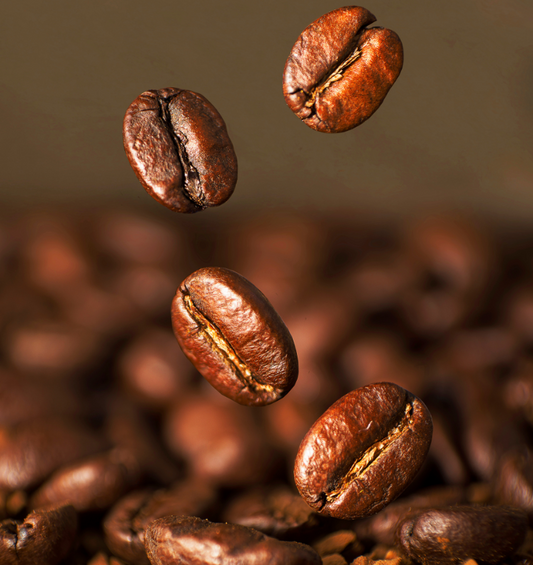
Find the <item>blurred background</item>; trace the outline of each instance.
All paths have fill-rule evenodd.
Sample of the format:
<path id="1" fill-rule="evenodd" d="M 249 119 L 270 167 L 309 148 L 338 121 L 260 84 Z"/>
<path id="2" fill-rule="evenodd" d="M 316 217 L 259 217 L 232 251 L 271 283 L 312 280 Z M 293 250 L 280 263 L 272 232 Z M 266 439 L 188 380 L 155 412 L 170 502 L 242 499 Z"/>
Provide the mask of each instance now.
<path id="1" fill-rule="evenodd" d="M 527 0 L 467 0 L 390 2 L 370 0 L 365 4 L 381 25 L 399 33 L 406 53 L 403 71 L 378 111 L 360 127 L 342 134 L 320 134 L 301 123 L 286 106 L 282 93 L 282 72 L 293 43 L 308 24 L 341 5 L 330 1 L 113 1 L 21 0 L 2 5 L 0 21 L 1 68 L 0 79 L 0 437 L 0 521 L 49 502 L 73 502 L 82 519 L 73 565 L 84 565 L 98 553 L 109 554 L 100 522 L 119 498 L 141 486 L 167 487 L 183 476 L 197 476 L 218 490 L 215 515 L 185 511 L 220 521 L 241 519 L 224 513 L 229 494 L 280 481 L 291 490 L 294 456 L 305 433 L 326 408 L 348 391 L 373 382 L 392 381 L 421 397 L 434 417 L 433 443 L 426 464 L 405 495 L 433 486 L 464 486 L 455 502 L 505 502 L 525 508 L 533 525 L 533 156 L 533 1 Z M 236 405 L 209 386 L 182 354 L 171 330 L 170 305 L 180 281 L 200 267 L 225 266 L 242 274 L 266 295 L 289 328 L 298 352 L 300 372 L 297 384 L 284 400 L 259 410 Z M 239 179 L 234 195 L 222 206 L 189 216 L 170 212 L 144 192 L 122 150 L 122 120 L 128 106 L 143 91 L 171 86 L 198 91 L 214 104 L 226 122 L 239 162 Z M 95 481 L 61 492 L 50 475 L 71 466 Z M 90 443 L 68 435 L 81 424 L 95 434 L 95 460 L 68 446 Z M 102 481 L 118 449 L 125 452 L 123 481 Z M 10 437 L 30 438 L 23 449 L 5 447 Z"/>
<path id="2" fill-rule="evenodd" d="M 309 129 L 287 109 L 282 94 L 281 79 L 285 61 L 298 35 L 312 21 L 342 4 L 327 0 L 255 2 L 231 0 L 219 3 L 212 0 L 139 2 L 127 0 L 81 2 L 24 0 L 3 5 L 0 26 L 2 65 L 0 97 L 2 174 L 0 204 L 7 209 L 66 203 L 80 206 L 122 203 L 161 213 L 175 221 L 182 221 L 150 198 L 140 186 L 123 153 L 121 126 L 126 107 L 144 90 L 173 86 L 200 92 L 214 104 L 225 120 L 239 160 L 240 174 L 235 194 L 223 207 L 202 213 L 219 219 L 252 210 L 310 210 L 375 217 L 386 222 L 445 208 L 477 216 L 502 224 L 528 226 L 533 216 L 533 4 L 528 0 L 472 0 L 391 2 L 368 0 L 365 5 L 377 18 L 376 24 L 395 30 L 404 42 L 405 61 L 402 73 L 378 112 L 360 127 L 342 134 L 322 134 Z"/>

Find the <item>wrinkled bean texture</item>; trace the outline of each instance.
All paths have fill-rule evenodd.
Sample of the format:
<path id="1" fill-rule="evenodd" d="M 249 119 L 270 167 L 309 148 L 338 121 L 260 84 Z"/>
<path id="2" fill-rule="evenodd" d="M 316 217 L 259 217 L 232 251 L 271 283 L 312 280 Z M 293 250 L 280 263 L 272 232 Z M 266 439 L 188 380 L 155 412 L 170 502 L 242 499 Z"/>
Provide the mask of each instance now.
<path id="1" fill-rule="evenodd" d="M 306 125 L 318 131 L 332 133 L 347 131 L 359 125 L 370 117 L 379 107 L 400 73 L 403 65 L 403 49 L 401 41 L 395 32 L 379 27 L 368 28 L 376 19 L 367 9 L 351 6 L 337 9 L 322 16 L 304 30 L 293 47 L 285 65 L 283 80 L 283 92 L 287 105 Z"/>
<path id="2" fill-rule="evenodd" d="M 346 519 L 354 519 L 374 514 L 397 497 L 413 479 L 424 461 L 430 446 L 432 435 L 432 418 L 424 403 L 406 390 L 392 383 L 376 383 L 358 389 L 347 394 L 333 404 L 313 425 L 301 443 L 295 462 L 294 475 L 297 488 L 304 499 L 311 507 L 325 515 Z"/>
<path id="3" fill-rule="evenodd" d="M 184 517 L 169 516 L 154 521 L 145 534 L 145 546 L 152 565 L 182 564 L 195 565 L 213 565 L 221 563 L 228 565 L 255 565 L 261 563 L 268 563 L 272 565 L 319 565 L 321 560 L 318 554 L 309 546 L 296 542 L 284 542 L 267 536 L 259 531 L 239 525 L 224 523 L 215 523 L 193 517 Z"/>
<path id="4" fill-rule="evenodd" d="M 199 93 L 176 88 L 166 88 L 159 90 L 148 90 L 135 99 L 126 112 L 123 125 L 123 138 L 125 151 L 131 165 L 140 182 L 151 196 L 173 211 L 191 213 L 224 203 L 232 195 L 237 179 L 237 159 L 223 119 L 211 103 Z"/>
<path id="5" fill-rule="evenodd" d="M 31 513 L 21 522 L 10 519 L 0 522 L 0 562 L 4 565 L 57 565 L 68 553 L 76 539 L 77 525 L 77 514 L 72 506 L 63 506 L 58 508 L 47 510 L 38 510 Z"/>
<path id="6" fill-rule="evenodd" d="M 258 289 L 242 276 L 228 269 L 213 267 L 198 270 L 184 280 L 177 292 L 172 304 L 172 323 L 176 337 L 183 351 L 202 375 L 223 395 L 245 405 L 265 405 L 276 401 L 286 395 L 296 382 L 298 371 L 298 360 L 293 340 L 287 328 L 267 299 Z"/>

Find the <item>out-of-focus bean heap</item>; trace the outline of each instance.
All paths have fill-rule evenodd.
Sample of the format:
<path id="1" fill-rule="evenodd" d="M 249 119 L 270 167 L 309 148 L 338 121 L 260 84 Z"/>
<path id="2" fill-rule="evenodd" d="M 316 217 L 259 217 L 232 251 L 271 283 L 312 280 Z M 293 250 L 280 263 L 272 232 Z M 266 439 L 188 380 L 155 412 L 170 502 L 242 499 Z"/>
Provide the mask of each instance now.
<path id="1" fill-rule="evenodd" d="M 533 458 L 531 454 L 533 415 L 533 237 L 507 240 L 453 215 L 428 218 L 390 229 L 344 223 L 337 218 L 319 218 L 279 213 L 240 222 L 171 221 L 126 210 L 87 211 L 85 214 L 34 212 L 2 218 L 0 227 L 0 563 L 149 564 L 143 541 L 152 521 L 171 515 L 186 515 L 251 527 L 266 534 L 272 556 L 279 550 L 272 538 L 311 545 L 325 564 L 459 563 L 469 558 L 496 563 L 533 563 L 533 535 L 531 529 L 519 549 L 511 546 L 513 511 L 503 504 L 521 508 L 533 519 Z M 312 424 L 333 402 L 352 389 L 381 380 L 396 383 L 423 399 L 433 415 L 434 435 L 428 459 L 414 482 L 400 498 L 372 517 L 351 522 L 322 517 L 306 506 L 294 487 L 292 468 L 299 443 Z M 170 325 L 170 305 L 178 284 L 196 268 L 221 265 L 241 273 L 264 293 L 290 329 L 298 352 L 301 374 L 288 396 L 268 407 L 243 407 L 220 395 L 199 376 L 179 348 Z M 470 537 L 440 542 L 444 552 L 426 545 L 421 554 L 403 544 L 398 524 L 411 511 L 437 513 L 458 506 L 465 509 Z M 499 542 L 473 513 L 481 506 L 497 514 L 490 518 L 507 537 Z M 236 528 L 228 535 L 234 539 L 249 539 Z M 490 549 L 476 555 L 475 543 Z"/>

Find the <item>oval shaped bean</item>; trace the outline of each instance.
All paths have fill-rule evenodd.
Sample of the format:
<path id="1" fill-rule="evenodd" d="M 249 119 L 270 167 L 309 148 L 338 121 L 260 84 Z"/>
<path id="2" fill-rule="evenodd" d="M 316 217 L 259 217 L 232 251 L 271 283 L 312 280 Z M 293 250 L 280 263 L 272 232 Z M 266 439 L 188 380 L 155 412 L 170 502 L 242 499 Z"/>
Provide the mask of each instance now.
<path id="1" fill-rule="evenodd" d="M 292 338 L 286 326 L 264 295 L 244 277 L 228 269 L 213 267 L 198 270 L 182 282 L 172 303 L 172 323 L 177 340 L 185 354 L 204 377 L 222 394 L 243 405 L 267 405 L 283 397 L 295 384 L 298 372 L 298 359 Z"/>
<path id="2" fill-rule="evenodd" d="M 337 401 L 316 421 L 302 441 L 295 460 L 294 475 L 297 488 L 304 499 L 310 506 L 322 514 L 344 519 L 353 519 L 375 514 L 399 495 L 413 479 L 424 461 L 430 446 L 432 434 L 432 418 L 424 403 L 406 390 L 392 383 L 378 383 L 365 386 L 347 394 Z"/>
<path id="3" fill-rule="evenodd" d="M 332 133 L 347 131 L 359 125 L 370 117 L 381 104 L 400 73 L 403 65 L 403 49 L 401 41 L 395 32 L 380 27 L 366 28 L 377 19 L 365 8 L 350 6 L 337 9 L 324 15 L 308 26 L 302 33 L 292 49 L 285 66 L 283 78 L 283 92 L 287 105 L 306 125 L 318 131 Z"/>
<path id="4" fill-rule="evenodd" d="M 123 126 L 123 140 L 127 157 L 136 175 L 143 186 L 152 197 L 173 211 L 191 213 L 224 203 L 232 195 L 237 179 L 237 159 L 223 119 L 211 103 L 199 93 L 175 88 L 166 88 L 159 90 L 147 90 L 132 102 L 125 115 Z"/>
<path id="5" fill-rule="evenodd" d="M 215 523 L 193 517 L 171 516 L 155 520 L 145 533 L 145 545 L 151 564 L 162 565 L 169 563 L 186 563 L 192 565 L 213 565 L 223 563 L 227 565 L 254 565 L 260 563 L 268 563 L 272 565 L 321 565 L 321 558 L 311 547 L 301 543 L 281 541 L 267 536 L 251 528 L 230 523 Z"/>
<path id="6" fill-rule="evenodd" d="M 409 557 L 416 561 L 424 564 L 437 563 L 460 563 L 470 559 L 491 563 L 498 563 L 516 551 L 525 538 L 528 523 L 526 512 L 510 506 L 485 506 L 465 505 L 409 513 L 398 525 L 396 532 L 396 542 Z"/>

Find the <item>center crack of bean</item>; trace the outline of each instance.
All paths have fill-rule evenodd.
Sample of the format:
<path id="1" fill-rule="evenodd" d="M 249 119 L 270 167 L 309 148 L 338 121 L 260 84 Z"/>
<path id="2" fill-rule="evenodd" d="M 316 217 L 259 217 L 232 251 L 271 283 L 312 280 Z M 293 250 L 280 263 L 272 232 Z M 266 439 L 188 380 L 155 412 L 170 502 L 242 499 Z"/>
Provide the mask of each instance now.
<path id="1" fill-rule="evenodd" d="M 345 70 L 361 56 L 362 51 L 356 48 L 354 52 L 341 62 L 329 76 L 324 79 L 314 88 L 313 88 L 309 94 L 309 99 L 305 102 L 305 106 L 310 108 L 315 104 L 317 97 L 333 83 L 341 79 Z"/>
<path id="2" fill-rule="evenodd" d="M 265 392 L 271 395 L 275 396 L 276 392 L 273 386 L 260 383 L 255 379 L 250 370 L 246 365 L 239 357 L 222 333 L 212 322 L 205 317 L 195 305 L 189 294 L 184 294 L 183 298 L 187 311 L 197 323 L 202 333 L 207 337 L 210 342 L 212 347 L 217 353 L 221 357 L 231 366 L 232 366 L 237 377 L 243 384 L 243 385 L 251 390 Z"/>
<path id="3" fill-rule="evenodd" d="M 173 127 L 168 108 L 170 100 L 178 95 L 175 95 L 167 99 L 158 97 L 158 101 L 160 109 L 161 120 L 165 123 L 166 127 L 169 132 L 181 164 L 184 176 L 184 181 L 183 190 L 186 196 L 196 205 L 201 208 L 206 208 L 205 197 L 199 188 L 200 180 L 198 172 L 189 159 L 185 147 L 187 140 L 186 136 L 175 131 Z"/>
<path id="4" fill-rule="evenodd" d="M 399 423 L 382 439 L 374 443 L 363 453 L 361 457 L 354 462 L 348 472 L 342 479 L 340 483 L 336 488 L 322 496 L 325 504 L 333 501 L 345 491 L 353 481 L 362 476 L 372 464 L 376 462 L 380 455 L 407 430 L 412 423 L 412 419 L 413 405 L 408 401 L 403 416 Z"/>

